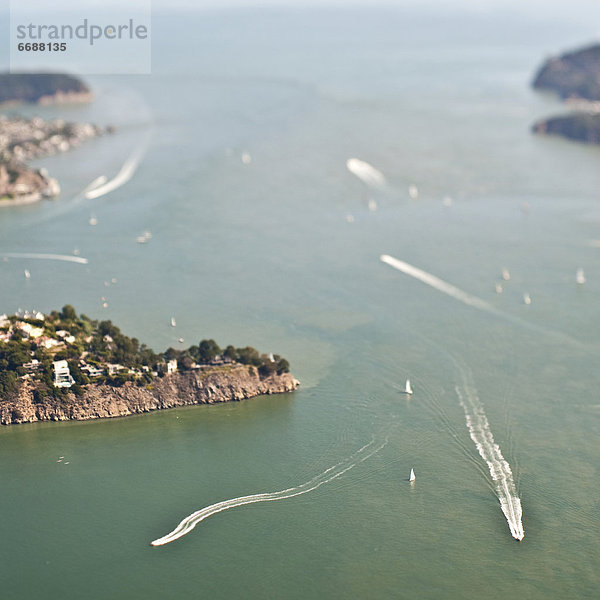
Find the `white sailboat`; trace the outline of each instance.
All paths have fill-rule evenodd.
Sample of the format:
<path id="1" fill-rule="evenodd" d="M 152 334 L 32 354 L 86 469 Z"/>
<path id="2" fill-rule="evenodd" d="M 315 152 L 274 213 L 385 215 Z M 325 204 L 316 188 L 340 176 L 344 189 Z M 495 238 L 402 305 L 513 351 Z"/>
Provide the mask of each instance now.
<path id="1" fill-rule="evenodd" d="M 171 317 L 170 323 L 171 325 L 171 327 L 176 327 L 176 321 L 174 317 Z"/>
<path id="2" fill-rule="evenodd" d="M 406 381 L 404 393 L 409 394 L 409 395 L 413 393 L 413 391 L 411 387 L 410 381 L 408 378 Z"/>
<path id="3" fill-rule="evenodd" d="M 502 279 L 506 281 L 510 280 L 510 273 L 508 269 L 507 268 L 503 268 L 502 271 Z"/>
<path id="4" fill-rule="evenodd" d="M 579 284 L 583 284 L 587 281 L 586 280 L 583 268 L 578 268 L 576 274 L 576 282 Z"/>
<path id="5" fill-rule="evenodd" d="M 523 300 L 526 305 L 530 305 L 531 303 L 531 298 L 529 294 L 528 293 L 524 293 L 523 296 Z"/>
<path id="6" fill-rule="evenodd" d="M 413 467 L 411 469 L 409 478 L 409 482 L 414 482 L 416 478 Z"/>

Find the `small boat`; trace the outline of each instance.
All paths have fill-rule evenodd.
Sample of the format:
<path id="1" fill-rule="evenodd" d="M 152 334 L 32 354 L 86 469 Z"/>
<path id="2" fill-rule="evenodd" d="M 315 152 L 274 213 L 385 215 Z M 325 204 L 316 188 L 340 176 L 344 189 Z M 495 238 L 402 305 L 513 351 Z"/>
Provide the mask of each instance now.
<path id="1" fill-rule="evenodd" d="M 523 300 L 526 305 L 530 305 L 531 303 L 531 298 L 529 294 L 528 293 L 524 293 L 523 298 Z"/>
<path id="2" fill-rule="evenodd" d="M 98 225 L 97 224 L 97 219 L 95 215 L 92 215 L 89 220 L 89 225 L 92 226 Z"/>
<path id="3" fill-rule="evenodd" d="M 30 270 L 25 269 L 24 271 L 24 275 L 26 279 L 30 279 L 31 275 L 29 271 Z"/>
<path id="4" fill-rule="evenodd" d="M 506 281 L 510 280 L 510 273 L 508 269 L 507 268 L 503 268 L 502 271 L 502 279 Z"/>
<path id="5" fill-rule="evenodd" d="M 497 283 L 495 285 L 495 290 L 497 294 L 501 294 L 503 290 L 502 285 L 503 284 Z"/>
<path id="6" fill-rule="evenodd" d="M 583 284 L 587 281 L 586 280 L 583 268 L 578 268 L 576 274 L 576 282 L 579 284 Z"/>
<path id="7" fill-rule="evenodd" d="M 409 479 L 408 481 L 411 482 L 411 483 L 415 481 L 416 477 L 413 468 L 411 468 Z"/>
<path id="8" fill-rule="evenodd" d="M 415 200 L 418 198 L 419 192 L 417 186 L 413 184 L 410 184 L 408 188 L 408 192 L 410 199 Z"/>
<path id="9" fill-rule="evenodd" d="M 176 321 L 174 317 L 171 317 L 170 323 L 172 327 L 176 327 Z"/>
<path id="10" fill-rule="evenodd" d="M 413 392 L 412 388 L 411 387 L 410 381 L 408 378 L 406 381 L 404 393 L 408 394 L 412 394 Z"/>
<path id="11" fill-rule="evenodd" d="M 136 242 L 140 244 L 144 244 L 148 242 L 152 237 L 152 235 L 150 231 L 145 231 L 143 234 L 136 237 Z"/>

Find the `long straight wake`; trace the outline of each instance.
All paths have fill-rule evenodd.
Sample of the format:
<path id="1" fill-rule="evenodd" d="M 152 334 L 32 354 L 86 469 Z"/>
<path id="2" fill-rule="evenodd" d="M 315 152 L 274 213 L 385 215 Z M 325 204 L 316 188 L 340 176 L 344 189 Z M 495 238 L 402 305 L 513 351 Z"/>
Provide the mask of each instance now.
<path id="1" fill-rule="evenodd" d="M 38 259 L 45 260 L 52 260 L 70 262 L 82 264 L 88 264 L 88 259 L 82 257 L 66 255 L 39 253 L 2 253 L 2 257 L 13 258 Z"/>
<path id="2" fill-rule="evenodd" d="M 215 514 L 229 509 L 248 504 L 280 500 L 290 498 L 311 492 L 323 485 L 330 482 L 339 477 L 357 465 L 363 462 L 381 450 L 387 444 L 387 439 L 377 446 L 375 440 L 362 447 L 350 457 L 331 467 L 307 482 L 299 486 L 275 492 L 256 494 L 226 500 L 213 504 L 193 513 L 181 521 L 174 530 L 166 535 L 151 542 L 151 546 L 159 546 L 167 544 L 189 533 L 203 520 Z"/>
<path id="3" fill-rule="evenodd" d="M 470 294 L 432 274 L 391 256 L 385 254 L 380 256 L 380 261 L 394 268 L 467 305 L 497 316 L 519 326 L 526 328 L 537 333 L 541 333 L 575 346 L 582 347 L 582 343 L 564 334 L 530 322 L 499 310 L 492 305 L 478 297 Z"/>
<path id="4" fill-rule="evenodd" d="M 502 510 L 507 520 L 512 537 L 520 541 L 524 536 L 524 530 L 522 522 L 522 506 L 515 487 L 513 476 L 509 463 L 505 460 L 498 445 L 494 440 L 488 420 L 476 390 L 469 381 L 464 381 L 464 394 L 457 385 L 456 390 L 460 403 L 464 410 L 467 425 L 471 438 L 475 444 L 480 455 L 488 466 Z"/>
<path id="5" fill-rule="evenodd" d="M 405 262 L 388 255 L 380 255 L 381 261 L 406 274 L 421 281 L 426 284 L 470 306 L 492 313 L 499 314 L 499 311 L 483 300 L 477 297 L 467 293 L 433 275 Z"/>

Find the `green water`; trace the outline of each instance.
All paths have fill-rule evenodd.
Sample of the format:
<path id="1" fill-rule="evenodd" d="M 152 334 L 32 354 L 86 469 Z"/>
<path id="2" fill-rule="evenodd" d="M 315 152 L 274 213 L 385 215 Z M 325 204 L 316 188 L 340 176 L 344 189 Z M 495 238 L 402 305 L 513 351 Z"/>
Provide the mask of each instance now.
<path id="1" fill-rule="evenodd" d="M 117 133 L 67 154 L 40 161 L 60 180 L 63 192 L 57 201 L 1 211 L 0 252 L 80 252 L 89 265 L 16 259 L 0 263 L 0 313 L 23 307 L 50 310 L 68 303 L 94 318 L 108 318 L 155 349 L 211 337 L 223 344 L 248 345 L 287 356 L 302 385 L 296 393 L 219 406 L 194 407 L 99 422 L 22 425 L 0 429 L 2 598 L 299 598 L 588 598 L 597 594 L 599 421 L 598 266 L 598 149 L 530 136 L 532 121 L 561 107 L 527 88 L 532 72 L 545 54 L 593 35 L 593 25 L 557 12 L 541 17 L 432 16 L 392 11 L 239 12 L 189 16 L 182 35 L 182 18 L 163 16 L 156 22 L 152 77 L 90 79 L 98 99 L 87 107 L 26 109 L 30 113 L 117 124 Z M 510 466 L 523 505 L 524 541 L 512 539 L 488 470 L 471 439 L 455 388 L 470 372 L 496 442 Z M 313 492 L 285 500 L 242 506 L 211 516 L 180 540 L 159 548 L 148 546 L 194 511 L 225 499 L 300 486 L 374 441 L 382 450 Z M 411 263 L 494 305 L 499 315 L 478 311 L 379 262 L 384 252 Z M 128 156 L 144 143 L 148 149 L 131 182 L 100 199 L 84 200 L 76 194 L 98 175 L 114 176 Z M 386 174 L 385 190 L 371 190 L 345 169 L 348 157 L 364 159 Z M 500 296 L 493 290 L 504 266 L 512 273 Z M 576 268 L 585 268 L 587 284 L 575 284 Z M 401 391 L 409 376 L 415 393 L 409 400 Z M 148 245 L 134 242 L 145 229 L 153 233 Z M 420 188 L 417 201 L 407 197 L 410 183 Z M 405 482 L 412 466 L 418 475 L 414 487 Z M 376 200 L 377 211 L 368 211 L 367 198 Z"/>

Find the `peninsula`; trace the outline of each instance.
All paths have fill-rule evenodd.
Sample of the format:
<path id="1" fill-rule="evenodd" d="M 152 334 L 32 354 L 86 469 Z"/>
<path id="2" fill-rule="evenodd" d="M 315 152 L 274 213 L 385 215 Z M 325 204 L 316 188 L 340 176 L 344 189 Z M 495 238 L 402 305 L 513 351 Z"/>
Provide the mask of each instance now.
<path id="1" fill-rule="evenodd" d="M 600 113 L 588 113 L 579 111 L 564 115 L 553 117 L 536 122 L 532 128 L 533 132 L 540 134 L 551 135 L 556 135 L 579 142 L 590 144 L 600 145 Z"/>
<path id="2" fill-rule="evenodd" d="M 61 191 L 58 182 L 49 176 L 45 169 L 31 169 L 23 162 L 30 160 L 67 151 L 78 146 L 87 140 L 108 132 L 112 132 L 112 128 L 104 128 L 86 123 L 72 123 L 59 119 L 45 121 L 37 117 L 30 119 L 0 116 L 0 206 L 27 204 L 36 202 L 42 199 L 55 197 Z"/>
<path id="3" fill-rule="evenodd" d="M 57 103 L 88 102 L 94 99 L 91 90 L 79 79 L 71 75 L 63 73 L 0 73 L 0 104 L 8 103 L 12 104 L 25 103 L 52 104 Z"/>
<path id="4" fill-rule="evenodd" d="M 72 306 L 67 305 L 61 310 L 45 315 L 39 312 L 20 312 L 12 316 L 0 315 L 0 423 L 5 425 L 41 421 L 85 420 L 123 416 L 179 406 L 234 401 L 261 395 L 293 391 L 300 383 L 290 374 L 288 360 L 273 354 L 261 354 L 253 347 L 235 348 L 230 345 L 223 350 L 212 340 L 203 340 L 183 351 L 171 348 L 158 355 L 136 339 L 126 336 L 110 321 L 95 321 L 83 314 L 79 315 Z"/>
<path id="5" fill-rule="evenodd" d="M 566 53 L 560 56 L 548 59 L 537 72 L 532 84 L 535 89 L 553 91 L 563 99 L 581 99 L 591 101 L 600 101 L 600 45 L 592 45 L 581 49 Z"/>

